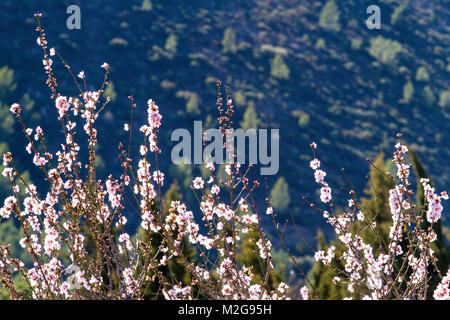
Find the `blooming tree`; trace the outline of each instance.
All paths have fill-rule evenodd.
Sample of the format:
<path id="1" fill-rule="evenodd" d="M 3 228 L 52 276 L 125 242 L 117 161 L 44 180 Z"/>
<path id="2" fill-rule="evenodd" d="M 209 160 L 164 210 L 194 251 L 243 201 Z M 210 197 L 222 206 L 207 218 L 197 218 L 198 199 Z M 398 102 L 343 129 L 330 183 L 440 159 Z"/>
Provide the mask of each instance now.
<path id="1" fill-rule="evenodd" d="M 434 299 L 448 299 L 448 275 L 443 277 L 436 265 L 437 260 L 431 245 L 437 238 L 433 227 L 441 218 L 443 209 L 442 200 L 447 200 L 449 195 L 444 191 L 439 194 L 431 187 L 429 179 L 420 179 L 425 195 L 425 205 L 419 211 L 413 201 L 414 192 L 409 181 L 411 164 L 407 162 L 405 157 L 408 152 L 408 147 L 400 142 L 395 145 L 395 151 L 393 155 L 393 162 L 396 166 L 397 180 L 388 173 L 383 173 L 395 186 L 389 190 L 389 205 L 392 222 L 389 234 L 389 242 L 385 244 L 379 235 L 378 240 L 379 248 L 375 248 L 363 240 L 364 233 L 373 232 L 376 225 L 375 217 L 370 218 L 364 213 L 366 209 L 358 200 L 354 189 L 350 190 L 349 209 L 342 211 L 337 210 L 333 202 L 331 189 L 325 179 L 326 173 L 320 169 L 321 164 L 314 153 L 317 147 L 315 143 L 311 144 L 314 157 L 309 166 L 313 169 L 316 182 L 321 185 L 320 194 L 321 202 L 329 206 L 328 210 L 321 209 L 310 202 L 311 206 L 320 211 L 334 230 L 339 241 L 345 250 L 338 257 L 334 246 L 330 246 L 327 251 L 319 250 L 314 255 L 315 260 L 335 269 L 340 276 L 335 278 L 333 282 L 346 284 L 349 298 L 356 296 L 362 299 L 425 299 L 429 289 L 430 269 L 438 273 L 442 280 L 435 290 L 433 295 Z M 337 261 L 344 265 L 344 269 L 339 269 Z M 380 251 L 379 256 L 374 255 L 376 251 Z M 359 228 L 355 228 L 355 224 L 359 224 Z M 425 220 L 428 224 L 426 228 Z"/>
<path id="2" fill-rule="evenodd" d="M 159 170 L 158 162 L 161 151 L 158 145 L 158 132 L 163 120 L 158 105 L 150 98 L 147 103 L 148 122 L 139 128 L 144 137 L 136 167 L 130 156 L 130 147 L 119 146 L 119 157 L 124 172 L 117 178 L 110 175 L 104 180 L 98 179 L 96 172 L 97 119 L 110 100 L 102 101 L 102 94 L 107 81 L 109 66 L 106 62 L 101 66 L 105 71 L 104 83 L 98 91 L 87 91 L 86 76 L 82 70 L 76 77 L 55 48 L 48 49 L 46 35 L 40 23 L 41 14 L 37 14 L 38 45 L 43 49 L 43 65 L 65 138 L 56 154 L 48 151 L 43 130 L 39 127 L 29 129 L 21 118 L 21 106 L 15 102 L 10 109 L 21 125 L 29 143 L 26 149 L 33 157 L 33 164 L 42 170 L 49 185 L 49 191 L 41 198 L 36 187 L 25 182 L 15 165 L 13 155 L 9 152 L 3 155 L 3 176 L 11 182 L 12 195 L 6 199 L 0 211 L 1 219 L 17 218 L 25 234 L 20 243 L 33 258 L 33 266 L 27 266 L 20 260 L 11 256 L 8 245 L 0 245 L 0 281 L 9 290 L 11 298 L 20 299 L 27 296 L 14 286 L 13 274 L 21 273 L 34 299 L 140 299 L 150 283 L 158 281 L 162 295 L 167 299 L 190 299 L 199 296 L 215 299 L 286 299 L 287 284 L 281 283 L 277 291 L 269 290 L 269 276 L 273 268 L 270 255 L 271 243 L 262 232 L 255 202 L 251 193 L 258 184 L 247 179 L 249 168 L 244 173 L 237 162 L 231 161 L 226 166 L 227 179 L 217 181 L 214 163 L 205 164 L 211 175 L 206 183 L 200 176 L 193 180 L 192 188 L 198 201 L 206 234 L 200 233 L 200 226 L 187 206 L 179 201 L 172 201 L 167 215 L 163 214 L 161 190 L 164 184 L 164 173 Z M 257 242 L 266 275 L 258 284 L 250 267 L 237 262 L 236 256 L 241 235 L 250 231 L 257 231 Z M 59 91 L 52 67 L 55 55 L 59 58 L 71 75 L 79 91 L 79 97 L 66 97 Z M 182 261 L 191 275 L 191 282 L 183 286 L 161 272 L 159 268 L 175 258 Z M 141 221 L 140 225 L 147 237 L 131 236 L 123 230 L 127 220 L 125 213 L 130 209 L 124 199 L 130 194 L 136 203 L 132 205 Z M 223 132 L 231 127 L 232 101 L 227 98 L 226 110 L 222 110 L 222 99 L 219 92 L 218 105 Z M 184 238 L 198 247 L 200 259 L 194 264 L 183 253 Z M 77 129 L 80 122 L 87 139 L 88 163 L 83 163 L 80 154 L 83 145 L 76 142 L 79 135 Z M 90 253 L 87 247 L 88 237 L 95 245 L 94 255 Z M 153 248 L 151 238 L 157 236 L 162 240 L 157 248 Z M 123 127 L 130 135 L 130 146 L 133 128 L 132 123 Z M 27 195 L 22 201 L 18 194 L 23 188 Z M 131 116 L 136 105 L 131 97 Z M 113 228 L 120 230 L 118 236 L 114 235 Z M 222 200 L 229 193 L 229 201 Z"/>

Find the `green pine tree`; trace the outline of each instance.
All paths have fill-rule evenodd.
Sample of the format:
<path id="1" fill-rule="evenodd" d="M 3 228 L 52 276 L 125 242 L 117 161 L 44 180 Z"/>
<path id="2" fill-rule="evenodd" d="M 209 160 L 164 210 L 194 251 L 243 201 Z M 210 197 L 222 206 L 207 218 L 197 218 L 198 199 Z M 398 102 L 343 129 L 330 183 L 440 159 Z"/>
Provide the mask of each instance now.
<path id="1" fill-rule="evenodd" d="M 449 107 L 450 105 L 450 91 L 441 91 L 439 97 L 439 103 L 438 103 L 440 107 L 445 108 Z"/>
<path id="2" fill-rule="evenodd" d="M 373 218 L 376 224 L 376 225 L 372 232 L 366 232 L 361 235 L 364 241 L 372 244 L 376 243 L 377 238 L 383 242 L 374 247 L 376 255 L 379 253 L 378 249 L 380 244 L 385 248 L 389 242 L 389 233 L 392 220 L 389 204 L 389 190 L 394 187 L 394 183 L 384 174 L 387 170 L 389 166 L 388 162 L 384 160 L 384 154 L 380 153 L 373 164 L 374 166 L 370 168 L 369 179 L 370 182 L 364 192 L 367 197 L 362 199 L 362 206 L 363 206 L 367 221 L 372 221 Z"/>
<path id="3" fill-rule="evenodd" d="M 381 36 L 376 36 L 378 37 L 370 39 L 370 47 L 368 50 L 369 54 L 370 54 L 380 62 L 387 65 L 391 67 L 396 67 L 400 56 L 403 51 L 404 51 L 402 45 L 397 41 L 385 38 Z"/>
<path id="4" fill-rule="evenodd" d="M 175 54 L 177 51 L 178 39 L 176 35 L 174 34 L 170 34 L 168 38 L 166 40 L 165 46 L 165 50 L 171 53 L 171 54 Z"/>
<path id="5" fill-rule="evenodd" d="M 153 7 L 151 0 L 143 0 L 141 7 L 141 10 L 146 11 L 150 11 L 154 8 Z"/>
<path id="6" fill-rule="evenodd" d="M 320 12 L 319 24 L 322 28 L 333 31 L 339 31 L 340 29 L 339 19 L 340 13 L 338 8 L 335 2 L 333 1 L 328 1 L 322 9 L 321 14 Z"/>
<path id="7" fill-rule="evenodd" d="M 9 93 L 14 91 L 17 87 L 17 83 L 15 82 L 14 75 L 14 70 L 11 69 L 7 66 L 3 66 L 0 70 L 0 98 L 2 98 L 9 94 Z"/>
<path id="8" fill-rule="evenodd" d="M 405 103 L 410 103 L 414 93 L 414 87 L 411 81 L 409 81 L 404 85 L 403 90 L 403 99 L 399 102 Z"/>
<path id="9" fill-rule="evenodd" d="M 271 64 L 271 75 L 276 78 L 281 79 L 289 79 L 290 73 L 290 71 L 288 67 L 284 61 L 281 55 L 278 54 L 272 59 Z"/>
<path id="10" fill-rule="evenodd" d="M 430 76 L 426 67 L 422 66 L 420 67 L 419 67 L 416 73 L 416 79 L 417 81 L 421 81 L 428 82 L 430 80 Z"/>
<path id="11" fill-rule="evenodd" d="M 261 120 L 259 119 L 254 107 L 253 106 L 249 106 L 246 110 L 243 117 L 243 121 L 239 122 L 243 130 L 252 129 L 253 129 L 257 130 Z"/>
<path id="12" fill-rule="evenodd" d="M 424 100 L 426 105 L 430 107 L 431 106 L 436 102 L 436 98 L 430 86 L 425 86 L 423 91 L 422 96 Z"/>
<path id="13" fill-rule="evenodd" d="M 288 208 L 291 199 L 289 193 L 289 187 L 284 177 L 280 177 L 276 182 L 270 193 L 271 199 L 271 203 L 274 208 L 280 211 L 283 211 Z"/>
<path id="14" fill-rule="evenodd" d="M 228 52 L 235 53 L 237 50 L 236 39 L 236 35 L 234 31 L 231 27 L 230 27 L 225 30 L 224 35 L 222 41 L 223 50 L 224 52 Z"/>

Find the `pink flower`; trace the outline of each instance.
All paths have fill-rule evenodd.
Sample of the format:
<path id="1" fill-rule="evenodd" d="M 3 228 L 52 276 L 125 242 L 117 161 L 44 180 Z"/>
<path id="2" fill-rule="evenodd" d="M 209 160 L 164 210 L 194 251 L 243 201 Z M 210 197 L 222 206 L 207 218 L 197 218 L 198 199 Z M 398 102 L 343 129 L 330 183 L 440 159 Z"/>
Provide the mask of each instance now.
<path id="1" fill-rule="evenodd" d="M 322 202 L 327 203 L 331 200 L 331 189 L 327 186 L 320 188 L 320 198 Z"/>
<path id="2" fill-rule="evenodd" d="M 128 241 L 130 238 L 130 236 L 126 233 L 124 233 L 119 236 L 119 241 L 122 242 Z"/>
<path id="3" fill-rule="evenodd" d="M 59 117 L 61 118 L 66 114 L 69 109 L 70 105 L 67 100 L 67 97 L 63 96 L 58 96 L 56 99 L 55 104 L 57 109 L 59 113 Z"/>
<path id="4" fill-rule="evenodd" d="M 33 159 L 33 163 L 37 166 L 40 167 L 46 165 L 48 161 L 43 157 L 41 157 L 39 153 L 36 153 Z"/>
<path id="5" fill-rule="evenodd" d="M 441 283 L 438 285 L 433 294 L 433 298 L 436 300 L 446 300 L 450 299 L 450 292 L 449 288 L 450 280 L 450 269 L 448 269 L 446 276 L 443 277 Z"/>
<path id="6" fill-rule="evenodd" d="M 213 185 L 211 188 L 211 194 L 218 194 L 220 192 L 220 188 L 216 185 Z"/>
<path id="7" fill-rule="evenodd" d="M 230 220 L 233 218 L 234 214 L 233 210 L 232 210 L 229 208 L 227 208 L 224 213 L 224 215 L 223 215 L 225 219 L 229 221 Z"/>
<path id="8" fill-rule="evenodd" d="M 152 130 L 160 127 L 162 117 L 159 112 L 159 108 L 152 99 L 149 99 L 147 103 L 148 105 L 148 120 L 150 127 Z"/>
<path id="9" fill-rule="evenodd" d="M 21 110 L 20 105 L 17 103 L 15 103 L 11 105 L 10 110 L 12 113 L 18 116 L 20 114 Z"/>
<path id="10" fill-rule="evenodd" d="M 352 234 L 350 233 L 346 233 L 345 235 L 342 235 L 338 238 L 345 244 L 349 244 L 352 240 Z"/>
<path id="11" fill-rule="evenodd" d="M 301 295 L 303 300 L 309 300 L 309 289 L 305 286 L 304 286 L 300 289 L 300 293 Z"/>
<path id="12" fill-rule="evenodd" d="M 316 183 L 322 183 L 323 185 L 324 181 L 324 177 L 326 176 L 326 172 L 322 171 L 324 170 L 315 170 L 314 174 Z"/>
<path id="13" fill-rule="evenodd" d="M 157 170 L 153 172 L 153 180 L 159 184 L 163 185 L 164 179 L 164 174 L 158 170 Z"/>
<path id="14" fill-rule="evenodd" d="M 5 177 L 12 177 L 13 169 L 14 168 L 5 168 L 2 172 L 2 176 Z"/>

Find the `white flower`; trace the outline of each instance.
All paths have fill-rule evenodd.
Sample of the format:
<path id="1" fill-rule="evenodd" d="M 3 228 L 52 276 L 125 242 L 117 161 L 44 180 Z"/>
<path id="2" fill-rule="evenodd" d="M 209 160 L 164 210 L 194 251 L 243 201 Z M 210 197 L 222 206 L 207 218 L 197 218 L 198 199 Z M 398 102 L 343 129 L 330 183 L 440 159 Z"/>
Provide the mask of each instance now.
<path id="1" fill-rule="evenodd" d="M 200 177 L 196 177 L 193 181 L 193 185 L 194 189 L 203 189 L 204 183 L 203 179 Z"/>
<path id="2" fill-rule="evenodd" d="M 320 166 L 320 161 L 317 159 L 315 159 L 310 162 L 310 167 L 314 170 L 318 169 Z"/>
<path id="3" fill-rule="evenodd" d="M 147 152 L 147 147 L 143 145 L 141 145 L 140 148 L 140 153 L 143 157 Z"/>
<path id="4" fill-rule="evenodd" d="M 222 294 L 225 295 L 231 295 L 232 291 L 231 287 L 229 286 L 231 285 L 225 284 L 222 289 Z"/>
<path id="5" fill-rule="evenodd" d="M 363 221 L 365 217 L 362 211 L 359 211 L 357 214 L 357 218 L 359 221 Z"/>
<path id="6" fill-rule="evenodd" d="M 211 194 L 218 194 L 220 192 L 220 188 L 216 185 L 213 185 L 211 188 Z"/>
<path id="7" fill-rule="evenodd" d="M 164 179 L 164 174 L 158 170 L 157 170 L 153 172 L 153 180 L 156 182 L 161 184 L 162 185 L 163 185 Z"/>
<path id="8" fill-rule="evenodd" d="M 303 300 L 309 300 L 309 289 L 305 286 L 304 286 L 300 289 L 300 293 L 301 295 Z"/>
<path id="9" fill-rule="evenodd" d="M 338 238 L 345 244 L 347 244 L 351 242 L 352 240 L 351 233 L 347 233 L 344 235 L 342 235 Z"/>

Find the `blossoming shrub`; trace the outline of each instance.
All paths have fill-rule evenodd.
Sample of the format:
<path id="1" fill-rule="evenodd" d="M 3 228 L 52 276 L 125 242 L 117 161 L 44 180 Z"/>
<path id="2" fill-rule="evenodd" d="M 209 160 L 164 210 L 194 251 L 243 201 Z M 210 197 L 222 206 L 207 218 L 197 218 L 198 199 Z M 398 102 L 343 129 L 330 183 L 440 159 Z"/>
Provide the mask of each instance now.
<path id="1" fill-rule="evenodd" d="M 437 260 L 431 247 L 437 238 L 434 227 L 441 218 L 443 209 L 442 200 L 447 200 L 449 195 L 444 191 L 439 194 L 431 187 L 429 179 L 423 178 L 419 180 L 424 192 L 424 205 L 418 208 L 414 201 L 414 193 L 409 181 L 411 164 L 407 162 L 405 156 L 408 152 L 407 146 L 398 142 L 393 157 L 393 162 L 396 166 L 397 180 L 388 173 L 381 172 L 393 187 L 389 192 L 388 201 L 392 224 L 390 228 L 387 241 L 385 241 L 383 235 L 375 232 L 377 217 L 367 213 L 367 208 L 359 201 L 354 189 L 350 190 L 349 209 L 339 210 L 333 205 L 331 188 L 325 180 L 326 172 L 320 169 L 322 163 L 315 157 L 316 143 L 311 145 L 314 157 L 309 166 L 314 170 L 315 181 L 320 185 L 320 198 L 322 203 L 330 205 L 325 211 L 311 203 L 311 206 L 320 211 L 335 231 L 339 246 L 339 254 L 337 248 L 332 245 L 326 251 L 320 250 L 314 253 L 315 260 L 334 269 L 338 275 L 332 281 L 346 286 L 348 298 L 375 299 L 425 299 L 429 290 L 434 290 L 433 295 L 434 299 L 449 299 L 448 276 L 442 276 L 436 264 Z M 438 273 L 442 281 L 436 288 L 429 288 L 432 272 Z M 367 233 L 375 233 L 377 239 L 375 246 L 365 242 Z"/>
<path id="2" fill-rule="evenodd" d="M 249 168 L 243 172 L 238 164 L 231 160 L 225 168 L 227 179 L 217 181 L 214 163 L 205 164 L 212 176 L 205 182 L 200 176 L 193 180 L 192 187 L 203 215 L 204 235 L 191 210 L 179 201 L 172 201 L 169 208 L 163 208 L 161 189 L 164 184 L 164 173 L 159 170 L 158 161 L 161 150 L 158 145 L 158 132 L 163 118 L 155 101 L 148 100 L 148 123 L 140 127 L 145 142 L 140 146 L 141 157 L 135 161 L 130 160 L 130 147 L 119 146 L 119 157 L 124 173 L 116 178 L 110 175 L 104 181 L 96 177 L 96 151 L 97 139 L 96 120 L 109 101 L 102 101 L 102 94 L 107 81 L 109 65 L 104 63 L 105 80 L 98 91 L 87 91 L 86 75 L 81 71 L 76 78 L 70 68 L 54 48 L 48 49 L 46 36 L 40 24 L 41 15 L 37 14 L 39 36 L 37 42 L 44 54 L 43 64 L 65 138 L 56 154 L 49 152 L 45 140 L 45 134 L 41 128 L 28 128 L 22 119 L 20 105 L 16 103 L 9 108 L 22 126 L 28 143 L 27 150 L 33 157 L 33 164 L 42 170 L 49 185 L 49 191 L 42 198 L 34 185 L 26 183 L 14 163 L 13 155 L 9 152 L 3 155 L 3 176 L 10 181 L 12 195 L 5 200 L 0 212 L 1 219 L 17 218 L 26 236 L 19 242 L 34 260 L 31 266 L 12 256 L 8 245 L 0 244 L 0 281 L 9 291 L 11 298 L 58 299 L 141 299 L 153 282 L 159 284 L 158 293 L 168 299 L 191 299 L 197 297 L 215 299 L 285 299 L 287 286 L 281 282 L 277 288 L 271 288 L 270 279 L 273 268 L 270 255 L 271 243 L 262 233 L 257 208 L 251 193 L 258 184 L 247 179 Z M 256 243 L 262 261 L 264 276 L 257 281 L 251 267 L 237 261 L 239 237 L 249 232 L 256 232 Z M 59 91 L 52 67 L 55 55 L 59 57 L 71 75 L 79 91 L 79 97 L 66 97 Z M 174 259 L 183 264 L 191 276 L 188 283 L 178 282 L 168 273 L 162 272 L 160 266 L 166 266 Z M 123 230 L 127 220 L 125 213 L 133 212 L 139 215 L 143 231 L 131 236 Z M 232 103 L 229 98 L 223 111 L 220 92 L 218 102 L 223 132 L 231 126 Z M 79 134 L 86 134 L 89 159 L 85 164 L 80 154 L 83 145 L 76 142 Z M 197 247 L 199 254 L 194 263 L 185 253 L 184 246 L 188 243 Z M 13 282 L 18 273 L 27 282 L 28 290 L 18 290 Z M 133 127 L 131 123 L 123 128 L 130 133 L 130 145 Z M 28 196 L 20 200 L 19 193 L 23 188 Z M 132 111 L 137 107 L 131 96 Z M 128 204 L 126 199 L 132 197 L 134 204 Z M 81 121 L 83 133 L 77 131 Z M 160 240 L 155 248 L 154 237 Z"/>

